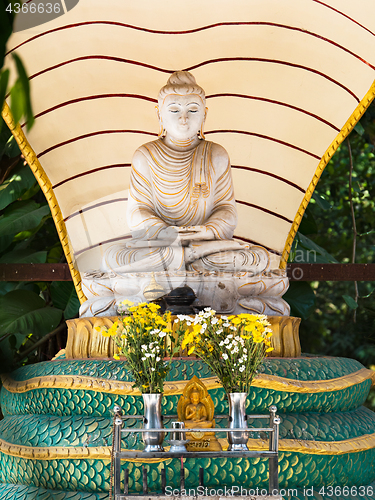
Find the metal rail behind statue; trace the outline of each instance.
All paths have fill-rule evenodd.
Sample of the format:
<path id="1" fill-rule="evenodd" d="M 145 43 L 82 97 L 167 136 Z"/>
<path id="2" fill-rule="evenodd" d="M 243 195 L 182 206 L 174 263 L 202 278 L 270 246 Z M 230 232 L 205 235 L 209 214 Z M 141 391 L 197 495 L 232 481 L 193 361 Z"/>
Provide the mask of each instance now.
<path id="1" fill-rule="evenodd" d="M 198 428 L 190 429 L 179 428 L 177 432 L 175 428 L 147 429 L 143 428 L 137 429 L 124 428 L 124 420 L 128 417 L 122 415 L 122 408 L 116 405 L 114 409 L 113 454 L 112 459 L 114 484 L 114 500 L 125 500 L 130 497 L 134 497 L 138 495 L 129 495 L 128 478 L 128 469 L 125 469 L 123 491 L 121 491 L 121 459 L 158 458 L 215 458 L 222 457 L 245 458 L 268 458 L 269 466 L 269 495 L 279 490 L 278 473 L 278 447 L 280 418 L 276 415 L 277 407 L 270 406 L 269 427 L 263 428 L 249 427 L 247 432 L 267 432 L 269 437 L 269 450 L 261 451 L 198 451 L 172 452 L 168 451 L 154 452 L 146 452 L 139 450 L 127 450 L 121 451 L 121 445 L 122 433 L 140 433 L 159 432 L 172 433 L 172 439 L 176 439 L 175 434 L 191 432 L 244 432 L 244 429 L 223 428 L 209 429 Z M 148 492 L 147 470 L 143 467 L 143 494 L 150 496 Z M 180 484 L 180 491 L 185 488 L 185 475 L 183 462 L 181 459 Z M 165 467 L 161 471 L 161 489 L 164 496 L 166 488 L 166 471 Z M 204 486 L 203 479 L 203 469 L 201 468 L 199 474 L 199 486 Z M 267 415 L 247 415 L 251 419 L 267 418 Z M 131 415 L 131 418 L 142 418 L 144 417 Z M 154 496 L 161 496 L 156 492 Z"/>

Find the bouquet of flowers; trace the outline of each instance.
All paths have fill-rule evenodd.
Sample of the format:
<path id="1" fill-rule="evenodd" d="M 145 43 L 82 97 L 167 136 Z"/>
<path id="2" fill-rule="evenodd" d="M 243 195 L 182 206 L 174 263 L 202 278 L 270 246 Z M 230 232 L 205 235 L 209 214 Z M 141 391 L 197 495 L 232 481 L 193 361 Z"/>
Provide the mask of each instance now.
<path id="1" fill-rule="evenodd" d="M 195 353 L 206 363 L 220 380 L 227 393 L 240 392 L 249 392 L 252 381 L 259 366 L 268 352 L 273 350 L 270 339 L 272 331 L 265 315 L 242 314 L 229 316 L 215 316 L 216 312 L 210 308 L 206 308 L 194 317 L 179 315 L 175 321 L 180 327 L 185 326 L 185 335 L 180 348 L 184 349 L 188 346 L 188 355 Z"/>
<path id="2" fill-rule="evenodd" d="M 162 315 L 159 312 L 160 306 L 152 303 L 141 303 L 135 306 L 129 301 L 123 301 L 118 309 L 122 320 L 115 321 L 110 328 L 103 327 L 99 329 L 104 337 L 112 337 L 118 351 L 113 357 L 120 360 L 120 356 L 124 356 L 135 381 L 134 386 L 140 389 L 141 393 L 162 393 L 164 381 L 169 371 L 173 355 L 179 350 L 179 345 L 173 349 L 171 339 L 171 315 L 169 311 Z"/>

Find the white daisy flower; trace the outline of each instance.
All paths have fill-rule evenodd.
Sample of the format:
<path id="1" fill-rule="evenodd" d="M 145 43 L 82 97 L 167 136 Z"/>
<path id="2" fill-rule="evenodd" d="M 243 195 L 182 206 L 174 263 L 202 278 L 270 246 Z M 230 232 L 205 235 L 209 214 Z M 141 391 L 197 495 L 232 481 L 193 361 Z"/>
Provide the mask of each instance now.
<path id="1" fill-rule="evenodd" d="M 228 356 L 225 352 L 222 356 L 224 360 L 227 360 L 228 358 Z"/>
<path id="2" fill-rule="evenodd" d="M 245 370 L 245 366 L 242 365 L 239 369 L 240 372 L 243 372 Z"/>

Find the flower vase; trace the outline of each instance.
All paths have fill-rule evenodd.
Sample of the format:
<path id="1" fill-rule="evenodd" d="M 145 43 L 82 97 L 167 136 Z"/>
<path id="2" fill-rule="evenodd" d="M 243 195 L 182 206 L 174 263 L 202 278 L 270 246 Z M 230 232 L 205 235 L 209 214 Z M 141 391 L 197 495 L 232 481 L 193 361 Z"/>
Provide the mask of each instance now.
<path id="1" fill-rule="evenodd" d="M 241 428 L 247 429 L 246 400 L 248 393 L 227 393 L 229 404 L 229 427 L 234 429 Z M 229 444 L 228 451 L 244 451 L 248 450 L 247 443 L 249 436 L 248 432 L 232 432 L 228 431 L 228 440 Z"/>
<path id="2" fill-rule="evenodd" d="M 163 394 L 158 393 L 153 394 L 142 394 L 144 405 L 144 429 L 158 429 L 162 428 L 161 402 Z M 164 451 L 162 444 L 165 434 L 161 432 L 145 432 L 143 435 L 143 440 L 145 444 L 144 452 L 155 452 Z"/>

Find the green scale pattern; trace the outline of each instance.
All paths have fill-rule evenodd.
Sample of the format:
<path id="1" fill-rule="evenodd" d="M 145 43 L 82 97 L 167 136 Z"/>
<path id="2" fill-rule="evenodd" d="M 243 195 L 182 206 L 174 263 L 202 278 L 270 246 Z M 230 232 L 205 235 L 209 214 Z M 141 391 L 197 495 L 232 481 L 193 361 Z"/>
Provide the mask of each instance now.
<path id="1" fill-rule="evenodd" d="M 112 445 L 112 419 L 100 417 L 83 417 L 79 416 L 67 417 L 61 417 L 38 415 L 16 415 L 5 417 L 0 423 L 0 432 L 2 439 L 12 444 L 34 447 L 64 446 L 73 447 L 99 447 Z M 364 406 L 358 409 L 343 413 L 321 414 L 317 413 L 283 414 L 280 426 L 280 438 L 322 441 L 341 441 L 373 433 L 375 422 L 375 414 Z M 123 438 L 124 446 L 129 449 L 142 449 L 142 443 L 137 433 L 124 433 Z M 268 419 L 248 419 L 249 427 L 268 427 Z M 125 425 L 129 428 L 141 428 L 141 419 L 127 418 Z M 267 434 L 262 432 L 252 432 L 250 437 L 256 439 L 267 439 Z M 228 427 L 228 419 L 216 419 L 216 427 Z M 164 422 L 168 427 L 173 419 L 165 418 Z M 226 437 L 224 433 L 219 433 L 217 437 Z"/>
<path id="2" fill-rule="evenodd" d="M 109 500 L 109 493 L 64 492 L 53 490 L 46 490 L 42 488 L 14 485 L 0 485 L 0 496 L 1 500 Z M 375 483 L 366 487 L 364 494 L 354 496 L 350 495 L 336 496 L 337 495 L 328 496 L 329 500 L 373 500 L 375 489 Z M 306 496 L 302 489 L 282 496 L 286 500 L 322 500 L 323 497 L 315 490 L 312 495 Z"/>
<path id="3" fill-rule="evenodd" d="M 19 394 L 11 394 L 3 388 L 0 403 L 4 415 L 25 414 L 31 413 L 36 414 L 109 416 L 114 404 L 120 404 L 128 415 L 142 414 L 143 410 L 142 399 L 131 396 L 120 396 L 92 391 L 57 389 L 38 389 Z M 276 405 L 280 413 L 289 412 L 330 412 L 347 411 L 357 408 L 365 402 L 372 382 L 367 380 L 361 383 L 343 390 L 310 394 L 296 393 L 253 387 L 248 402 L 248 412 L 268 412 L 269 406 Z M 328 380 L 350 374 L 364 368 L 358 361 L 342 358 L 342 368 L 336 358 L 315 357 L 311 358 L 282 359 L 266 360 L 259 370 L 268 375 L 276 375 L 295 380 Z M 116 380 L 132 381 L 124 362 L 92 360 L 82 360 L 78 361 L 58 360 L 58 361 L 23 367 L 14 372 L 11 376 L 17 381 L 23 381 L 39 376 L 74 375 Z M 189 380 L 195 375 L 201 379 L 213 376 L 207 365 L 198 360 L 173 361 L 168 380 Z M 210 391 L 217 415 L 228 413 L 227 399 L 223 388 Z M 164 398 L 163 413 L 171 413 L 176 406 L 179 396 Z M 318 368 L 319 360 L 322 364 L 320 371 Z"/>
<path id="4" fill-rule="evenodd" d="M 37 389 L 19 394 L 10 393 L 2 388 L 1 403 L 5 418 L 0 423 L 0 438 L 10 443 L 35 447 L 89 447 L 112 446 L 111 409 L 116 402 L 122 406 L 127 416 L 126 427 L 140 427 L 140 420 L 131 417 L 143 412 L 142 396 L 119 396 L 91 390 Z M 340 391 L 308 394 L 253 388 L 248 398 L 248 412 L 267 413 L 270 404 L 276 404 L 281 415 L 280 438 L 335 442 L 375 433 L 375 414 L 362 406 L 367 396 L 372 381 L 368 380 Z M 23 499 L 36 498 L 104 499 L 109 488 L 110 460 L 76 459 L 42 460 L 15 457 L 3 454 L 0 458 L 0 498 Z M 375 448 L 366 451 L 336 455 L 321 455 L 280 451 L 280 487 L 332 485 L 363 485 L 375 480 Z M 203 466 L 206 486 L 229 486 L 242 484 L 249 488 L 268 487 L 268 465 L 265 459 L 238 459 L 216 458 L 212 459 L 185 460 L 187 487 L 196 487 L 199 468 Z M 348 359 L 311 357 L 292 359 L 267 359 L 260 370 L 264 373 L 297 380 L 328 380 L 355 372 L 363 368 L 362 364 Z M 61 359 L 56 361 L 21 368 L 11 375 L 13 379 L 21 381 L 40 376 L 72 375 L 131 381 L 124 362 L 92 360 L 69 361 Z M 199 360 L 175 360 L 169 375 L 169 380 L 189 380 L 194 374 L 203 379 L 212 375 L 207 366 Z M 149 471 L 150 490 L 160 491 L 160 469 L 166 465 L 169 484 L 178 487 L 180 460 L 171 459 L 146 465 Z M 129 469 L 130 492 L 142 492 L 142 463 L 124 462 Z M 209 391 L 214 401 L 216 414 L 228 414 L 227 396 L 221 388 Z M 179 396 L 163 397 L 163 414 L 175 414 Z M 141 437 L 130 433 L 124 436 L 124 445 L 131 449 L 142 449 Z M 227 425 L 227 419 L 216 419 L 216 425 L 223 428 Z M 266 421 L 256 420 L 250 424 L 255 427 L 266 425 Z M 265 438 L 261 433 L 254 432 L 251 438 Z M 59 491 L 58 496 L 50 496 L 49 490 Z M 33 485 L 26 489 L 18 483 Z"/>

